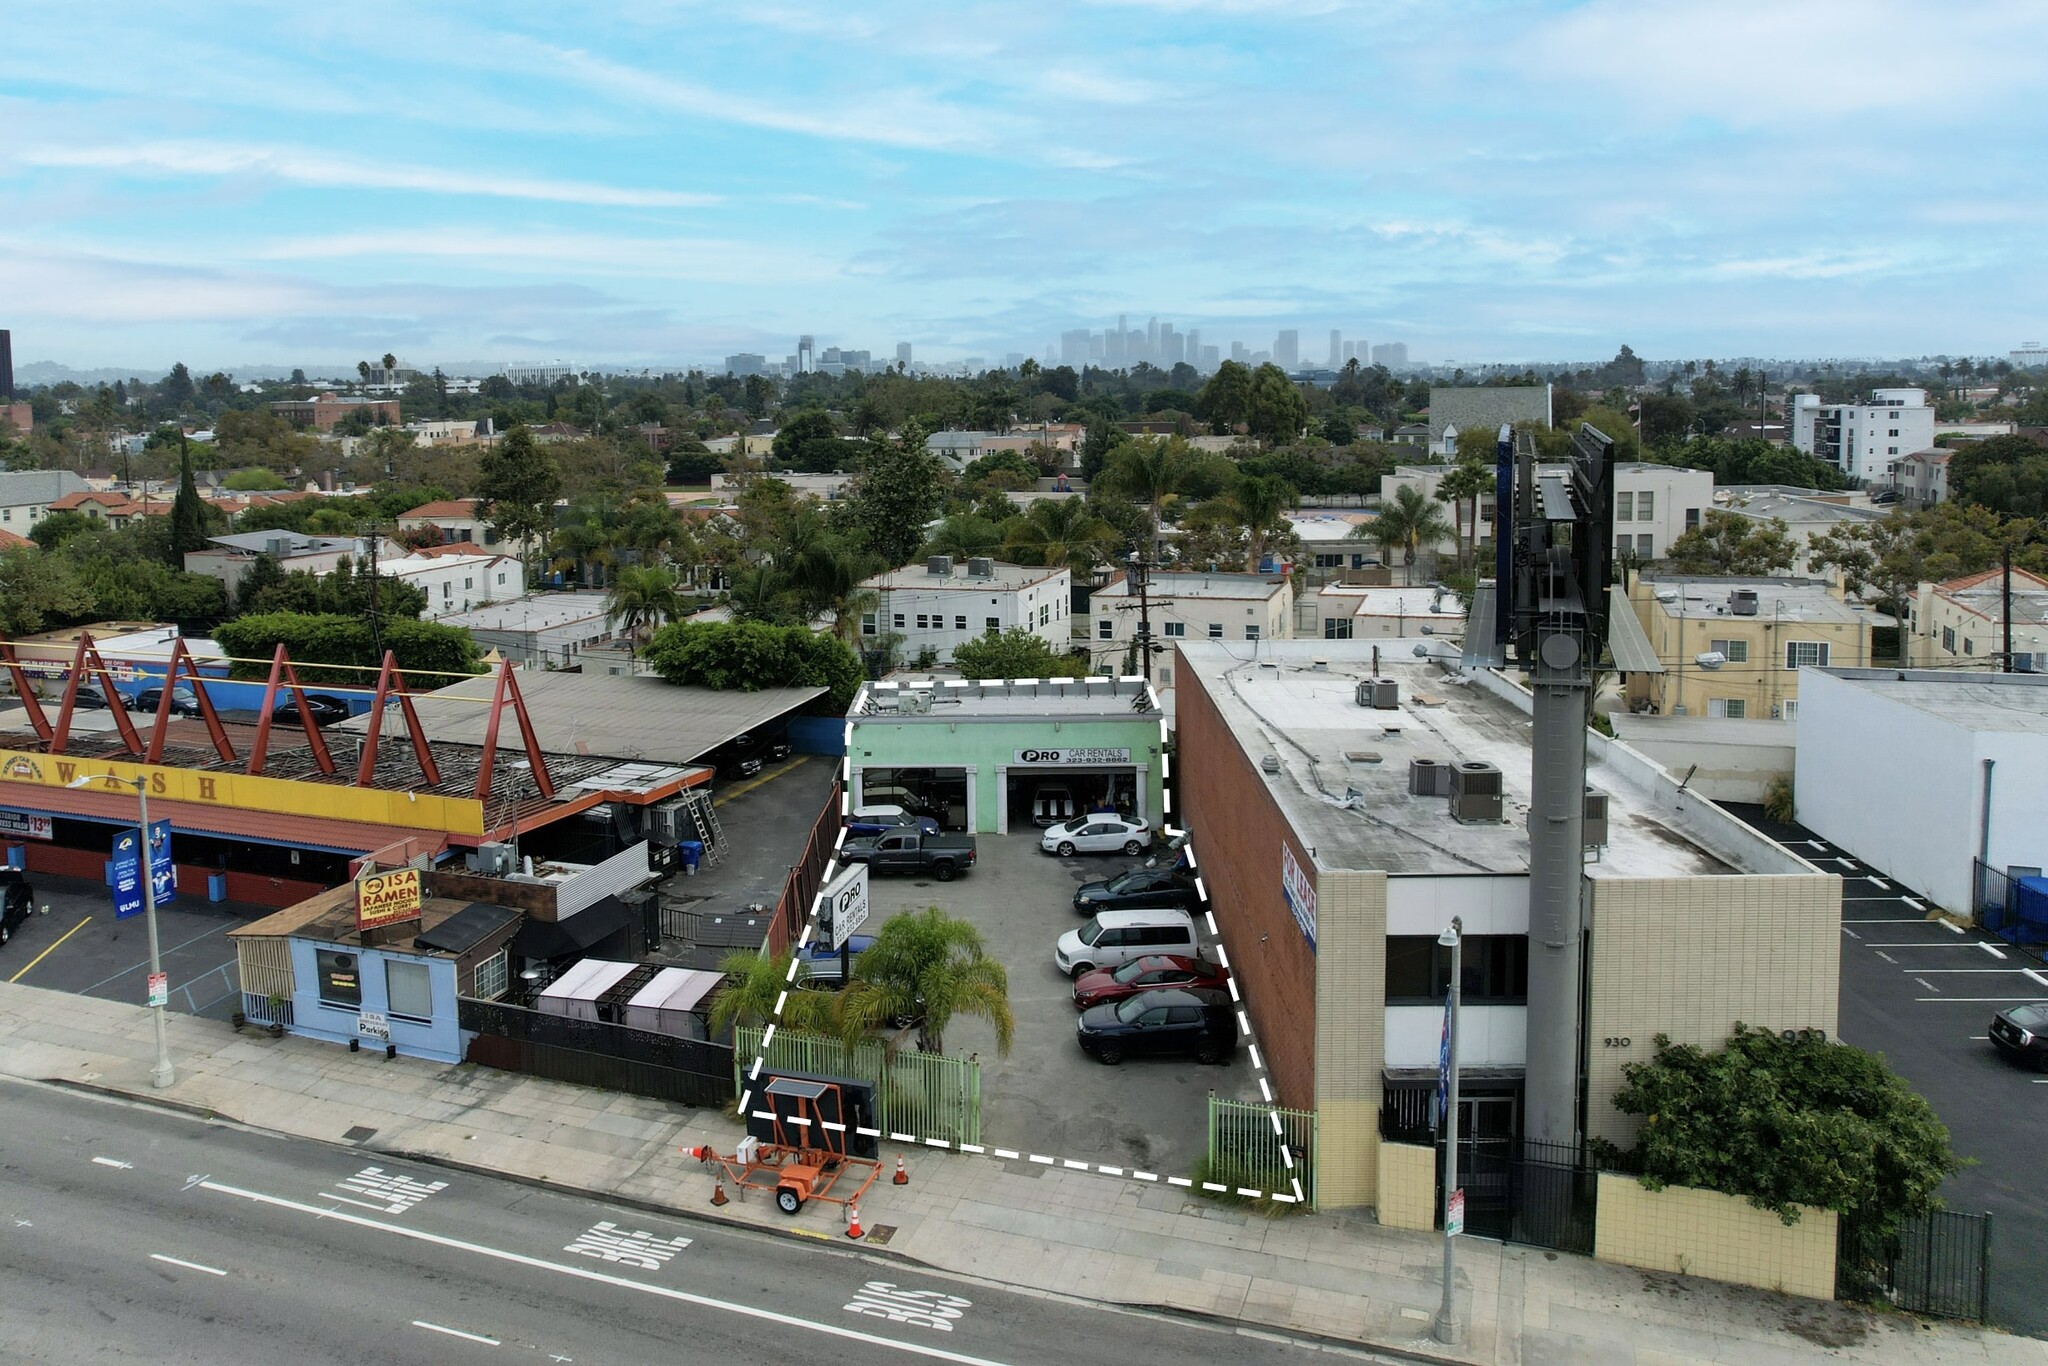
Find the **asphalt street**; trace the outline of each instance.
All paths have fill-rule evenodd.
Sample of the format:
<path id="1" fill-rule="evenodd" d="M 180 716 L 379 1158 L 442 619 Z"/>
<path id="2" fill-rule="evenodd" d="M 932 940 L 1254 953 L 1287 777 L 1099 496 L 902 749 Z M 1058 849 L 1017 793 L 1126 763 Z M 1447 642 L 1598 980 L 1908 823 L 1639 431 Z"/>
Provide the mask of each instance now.
<path id="1" fill-rule="evenodd" d="M 836 1239 L 806 1243 L 605 1204 L 348 1148 L 245 1131 L 217 1122 L 40 1086 L 0 1082 L 0 1286 L 0 1362 L 190 1361 L 252 1363 L 532 1361 L 550 1363 L 693 1363 L 924 1360 L 1026 1364 L 1115 1360 L 1126 1366 L 1204 1361 L 1291 1363 L 1330 1349 L 1165 1317 L 1015 1293 L 895 1263 Z"/>

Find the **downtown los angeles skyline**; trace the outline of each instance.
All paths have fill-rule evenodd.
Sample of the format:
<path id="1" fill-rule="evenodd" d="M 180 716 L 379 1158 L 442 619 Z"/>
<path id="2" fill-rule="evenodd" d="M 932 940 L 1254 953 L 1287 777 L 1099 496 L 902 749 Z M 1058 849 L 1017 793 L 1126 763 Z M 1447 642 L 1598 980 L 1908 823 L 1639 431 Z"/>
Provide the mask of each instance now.
<path id="1" fill-rule="evenodd" d="M 19 365 L 342 364 L 390 350 L 415 360 L 570 357 L 602 365 L 712 362 L 735 351 L 783 355 L 799 334 L 880 354 L 911 341 L 920 360 L 1045 354 L 1064 333 L 1157 314 L 1223 348 L 1299 328 L 1305 358 L 1320 356 L 1325 333 L 1408 344 L 1416 360 L 1473 363 L 1596 359 L 1626 341 L 1644 356 L 1998 354 L 2048 333 L 2041 108 L 2048 8 L 2019 0 L 1949 8 L 1913 0 L 1721 5 L 1106 0 L 1035 7 L 623 4 L 588 13 L 521 5 L 316 16 L 237 6 L 67 8 L 24 0 L 0 58 L 0 290 Z"/>

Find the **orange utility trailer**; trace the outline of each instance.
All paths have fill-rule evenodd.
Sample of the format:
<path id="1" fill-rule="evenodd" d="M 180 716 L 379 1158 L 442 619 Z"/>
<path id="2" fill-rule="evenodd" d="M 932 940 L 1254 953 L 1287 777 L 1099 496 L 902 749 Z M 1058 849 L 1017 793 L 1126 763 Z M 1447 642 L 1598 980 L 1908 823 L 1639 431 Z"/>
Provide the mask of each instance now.
<path id="1" fill-rule="evenodd" d="M 826 1113 L 847 1114 L 840 1087 L 831 1082 L 774 1077 L 761 1092 L 765 1109 L 772 1114 L 770 1139 L 746 1137 L 735 1154 L 724 1156 L 705 1144 L 691 1151 L 708 1166 L 716 1164 L 736 1187 L 771 1190 L 779 1209 L 793 1216 L 811 1199 L 849 1206 L 863 1196 L 880 1174 L 880 1161 L 848 1155 L 850 1131 L 843 1123 L 827 1124 Z"/>

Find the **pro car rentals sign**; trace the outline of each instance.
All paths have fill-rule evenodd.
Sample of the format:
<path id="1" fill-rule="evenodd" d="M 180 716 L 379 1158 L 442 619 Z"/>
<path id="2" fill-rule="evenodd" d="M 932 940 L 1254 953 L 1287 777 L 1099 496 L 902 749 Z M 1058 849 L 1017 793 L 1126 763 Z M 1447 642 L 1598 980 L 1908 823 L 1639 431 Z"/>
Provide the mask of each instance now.
<path id="1" fill-rule="evenodd" d="M 405 868 L 363 878 L 356 883 L 356 918 L 358 930 L 368 930 L 416 919 L 421 916 L 422 890 L 419 869 Z"/>
<path id="2" fill-rule="evenodd" d="M 1073 766 L 1129 765 L 1133 760 L 1130 748 L 1047 748 L 1043 749 L 1023 749 L 1015 752 L 1014 762 L 1020 765 Z"/>

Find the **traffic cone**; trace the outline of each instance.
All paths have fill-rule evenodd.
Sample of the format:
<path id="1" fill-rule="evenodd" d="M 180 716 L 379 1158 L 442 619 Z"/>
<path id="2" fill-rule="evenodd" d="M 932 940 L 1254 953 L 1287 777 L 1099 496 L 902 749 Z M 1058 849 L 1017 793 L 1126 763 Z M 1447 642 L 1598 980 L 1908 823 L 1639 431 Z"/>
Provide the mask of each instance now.
<path id="1" fill-rule="evenodd" d="M 904 1158 L 899 1154 L 892 1184 L 902 1187 L 910 1183 Z"/>
<path id="2" fill-rule="evenodd" d="M 723 1190 L 722 1176 L 716 1180 L 714 1194 L 710 1203 L 715 1207 L 722 1207 L 730 1201 Z"/>
<path id="3" fill-rule="evenodd" d="M 845 1237 L 857 1240 L 865 1237 L 860 1222 L 860 1217 L 857 1204 L 849 1203 L 849 1221 Z"/>

